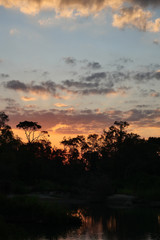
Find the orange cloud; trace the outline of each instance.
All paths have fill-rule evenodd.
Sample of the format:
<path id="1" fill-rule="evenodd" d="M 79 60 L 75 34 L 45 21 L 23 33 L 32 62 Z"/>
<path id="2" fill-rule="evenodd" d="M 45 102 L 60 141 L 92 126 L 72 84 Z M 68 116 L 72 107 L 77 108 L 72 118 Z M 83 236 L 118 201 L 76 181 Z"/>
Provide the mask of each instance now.
<path id="1" fill-rule="evenodd" d="M 20 11 L 26 14 L 29 14 L 34 15 L 38 13 L 42 10 L 49 10 L 53 9 L 57 14 L 57 16 L 69 17 L 78 16 L 76 15 L 83 16 L 87 16 L 91 14 L 96 14 L 107 7 L 116 8 L 120 7 L 123 2 L 123 0 L 100 0 L 102 1 L 96 0 L 86 0 L 88 1 L 80 0 L 31 0 L 33 1 L 27 0 L 0 0 L 0 5 L 5 7 L 8 8 L 16 8 L 20 9 Z"/>
<path id="2" fill-rule="evenodd" d="M 59 107 L 68 107 L 68 105 L 61 103 L 55 103 L 54 106 Z"/>
<path id="3" fill-rule="evenodd" d="M 133 6 L 135 7 L 126 8 L 122 8 L 120 12 L 120 14 L 114 14 L 113 19 L 113 23 L 111 24 L 115 27 L 122 28 L 129 27 L 129 28 L 133 27 L 138 29 L 142 31 L 157 32 L 159 32 L 160 30 L 160 18 L 156 19 L 155 21 L 151 21 L 152 13 L 149 11 L 145 11 L 141 8 L 138 6 Z"/>
<path id="4" fill-rule="evenodd" d="M 25 13 L 26 14 L 30 14 L 34 15 L 38 13 L 40 12 L 38 11 L 49 9 L 47 10 L 54 9 L 56 13 L 60 16 L 67 17 L 71 17 L 74 15 L 87 16 L 90 14 L 94 14 L 98 12 L 99 12 L 105 8 L 108 7 L 116 8 L 121 5 L 122 1 L 123 0 L 101 0 L 103 1 L 95 0 L 90 0 L 86 1 L 82 0 L 51 0 L 31 0 L 33 1 L 27 0 L 22 0 L 24 1 L 18 0 L 0 0 L 0 5 L 5 7 L 8 8 L 19 8 L 21 12 Z"/>
<path id="5" fill-rule="evenodd" d="M 35 101 L 36 99 L 32 97 L 23 96 L 22 98 L 21 96 L 21 100 L 28 102 L 29 101 Z"/>
<path id="6" fill-rule="evenodd" d="M 155 6 L 160 6 L 159 1 L 155 0 L 151 1 L 151 0 L 146 1 L 142 0 L 138 1 L 138 0 L 82 0 L 21 0 L 0 0 L 0 6 L 7 8 L 19 9 L 22 13 L 30 15 L 35 15 L 44 10 L 53 11 L 56 13 L 56 18 L 62 18 L 60 17 L 70 18 L 74 18 L 78 16 L 88 16 L 92 15 L 96 17 L 104 10 L 110 8 L 117 12 L 121 7 L 120 14 L 114 14 L 113 21 L 113 26 L 121 28 L 127 27 L 133 27 L 137 28 L 142 31 L 159 32 L 160 30 L 160 18 L 158 18 L 154 21 L 150 20 L 153 14 L 149 11 L 145 11 L 140 7 L 146 7 L 150 5 Z M 39 25 L 44 25 L 53 24 L 52 19 L 45 20 L 39 20 Z M 127 3 L 130 8 L 123 8 Z"/>

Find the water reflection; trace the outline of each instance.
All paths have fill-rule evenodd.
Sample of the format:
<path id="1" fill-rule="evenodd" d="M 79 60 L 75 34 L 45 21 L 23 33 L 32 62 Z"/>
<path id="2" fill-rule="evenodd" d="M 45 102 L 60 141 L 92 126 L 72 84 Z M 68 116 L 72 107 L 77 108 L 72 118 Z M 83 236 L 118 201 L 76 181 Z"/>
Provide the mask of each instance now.
<path id="1" fill-rule="evenodd" d="M 1 218 L 0 221 L 0 239 L 7 240 L 129 240 L 156 240 L 160 239 L 160 209 L 149 209 L 145 208 L 139 209 L 108 209 L 108 207 L 96 205 L 98 206 L 86 207 L 79 208 L 73 213 L 81 217 L 83 223 L 82 226 L 77 229 L 68 229 L 62 228 L 58 229 L 53 226 L 51 228 L 47 228 L 47 226 L 39 226 L 21 225 L 9 224 L 5 223 Z"/>
<path id="2" fill-rule="evenodd" d="M 155 240 L 160 239 L 160 210 L 142 208 L 144 209 L 110 209 L 98 207 L 94 208 L 89 209 L 78 209 L 77 212 L 78 216 L 80 216 L 83 221 L 83 225 L 75 231 L 69 232 L 65 238 L 60 237 L 58 240 L 62 240 L 66 239 L 67 240 L 73 239 L 78 240 L 91 240 L 95 239 L 100 240 L 129 240 L 127 239 L 134 240 Z"/>

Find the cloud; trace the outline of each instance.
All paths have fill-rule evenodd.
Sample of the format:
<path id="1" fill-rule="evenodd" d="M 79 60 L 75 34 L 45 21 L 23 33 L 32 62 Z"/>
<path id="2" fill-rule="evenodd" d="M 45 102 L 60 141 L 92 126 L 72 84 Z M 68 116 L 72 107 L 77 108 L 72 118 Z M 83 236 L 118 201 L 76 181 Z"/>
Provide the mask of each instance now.
<path id="1" fill-rule="evenodd" d="M 51 18 L 39 20 L 39 24 L 43 26 L 58 24 L 54 22 L 60 18 L 69 18 L 75 21 L 75 18 L 92 16 L 94 21 L 96 21 L 97 16 L 103 13 L 107 14 L 107 9 L 112 9 L 113 15 L 113 26 L 120 28 L 131 27 L 137 28 L 141 31 L 158 32 L 160 31 L 160 19 L 158 18 L 154 21 L 151 19 L 153 15 L 150 10 L 143 10 L 152 7 L 160 7 L 159 0 L 140 0 L 142 1 L 136 0 L 86 0 L 88 1 L 80 0 L 34 0 L 0 0 L 0 5 L 6 8 L 19 9 L 22 13 L 31 15 L 35 15 L 42 11 L 53 11 L 55 16 L 55 21 Z M 13 34 L 17 33 L 18 29 L 11 29 L 10 33 Z M 71 30 L 75 29 L 75 26 L 71 26 Z"/>
<path id="2" fill-rule="evenodd" d="M 49 75 L 49 72 L 47 71 L 45 71 L 42 73 L 42 77 L 43 75 L 44 77 Z"/>
<path id="3" fill-rule="evenodd" d="M 98 73 L 94 73 L 89 76 L 88 75 L 85 79 L 86 81 L 90 81 L 99 80 L 99 81 L 106 78 L 106 73 L 104 72 L 96 72 Z"/>
<path id="4" fill-rule="evenodd" d="M 0 5 L 5 7 L 8 8 L 16 8 L 20 9 L 20 11 L 26 14 L 30 14 L 34 15 L 38 13 L 43 10 L 54 10 L 57 14 L 57 16 L 70 17 L 77 16 L 88 16 L 91 14 L 96 14 L 104 9 L 108 7 L 115 8 L 116 8 L 120 7 L 123 1 L 121 0 L 90 0 L 86 1 L 82 0 L 60 0 L 56 1 L 48 0 L 31 0 L 33 1 L 28 0 L 20 1 L 22 0 L 17 0 L 11 1 L 13 0 L 0 0 Z"/>
<path id="5" fill-rule="evenodd" d="M 160 5 L 160 4 L 159 0 L 130 0 L 130 2 L 134 4 L 138 4 L 144 7 L 151 6 L 155 7 L 159 7 Z"/>
<path id="6" fill-rule="evenodd" d="M 9 74 L 5 74 L 4 73 L 0 74 L 0 76 L 3 78 L 8 78 L 9 76 Z"/>
<path id="7" fill-rule="evenodd" d="M 25 108 L 33 109 L 32 108 L 34 109 L 36 109 L 34 108 L 38 106 L 34 104 L 28 104 L 30 105 L 25 105 Z"/>
<path id="8" fill-rule="evenodd" d="M 87 68 L 90 68 L 94 70 L 100 69 L 102 67 L 99 62 L 90 62 L 87 64 Z"/>
<path id="9" fill-rule="evenodd" d="M 157 97 L 155 98 L 160 97 L 160 92 L 158 92 L 154 90 L 150 90 L 150 96 L 153 97 Z"/>
<path id="10" fill-rule="evenodd" d="M 21 96 L 21 100 L 28 102 L 29 101 L 35 101 L 36 99 L 32 97 L 23 96 L 22 98 Z"/>
<path id="11" fill-rule="evenodd" d="M 18 31 L 15 27 L 14 29 L 11 29 L 9 33 L 11 34 L 9 35 L 14 35 L 19 33 L 19 29 Z"/>
<path id="12" fill-rule="evenodd" d="M 159 45 L 160 44 L 160 40 L 156 39 L 154 39 L 153 42 L 155 45 Z"/>
<path id="13" fill-rule="evenodd" d="M 80 89 L 79 94 L 86 95 L 105 95 L 103 94 L 107 95 L 110 94 L 114 94 L 117 92 L 113 89 L 107 88 L 98 88 L 100 89 L 95 88 L 93 89 L 89 89 L 81 90 Z"/>
<path id="14" fill-rule="evenodd" d="M 140 82 L 142 81 L 146 81 L 154 79 L 159 80 L 160 80 L 160 72 L 158 71 L 151 71 L 147 72 L 139 72 L 134 74 L 133 77 L 134 79 L 140 81 Z"/>
<path id="15" fill-rule="evenodd" d="M 75 58 L 71 57 L 65 57 L 67 58 L 63 58 L 64 62 L 67 64 L 71 65 L 75 65 L 77 61 Z"/>
<path id="16" fill-rule="evenodd" d="M 8 103 L 9 104 L 13 104 L 17 102 L 13 99 L 11 98 L 4 98 L 0 96 L 0 101 L 3 101 Z"/>
<path id="17" fill-rule="evenodd" d="M 4 84 L 6 88 L 14 90 L 17 90 L 26 91 L 27 93 L 28 89 L 25 83 L 21 82 L 18 80 L 10 80 L 12 81 L 8 81 L 8 82 Z"/>
<path id="18" fill-rule="evenodd" d="M 143 108 L 141 109 L 146 108 L 150 107 L 150 105 L 144 104 L 140 104 L 136 105 L 136 108 Z"/>
<path id="19" fill-rule="evenodd" d="M 129 124 L 143 128 L 144 127 L 160 127 L 160 121 L 159 123 L 160 113 L 160 109 L 141 109 L 143 108 L 137 109 L 130 109 L 126 111 L 119 110 L 113 109 L 112 110 L 108 109 L 104 111 L 100 111 L 97 109 L 82 109 L 79 111 L 74 111 L 76 110 L 71 111 L 58 109 L 51 109 L 47 111 L 45 110 L 39 111 L 35 111 L 29 108 L 23 109 L 23 112 L 18 109 L 18 106 L 13 105 L 9 108 L 5 109 L 7 114 L 9 113 L 10 120 L 11 126 L 16 126 L 18 122 L 26 120 L 31 121 L 35 121 L 39 123 L 45 129 L 50 131 L 50 130 L 63 135 L 68 134 L 82 134 L 97 133 L 102 134 L 103 129 L 107 128 L 113 124 L 115 120 L 119 121 L 120 120 L 129 122 Z"/>
<path id="20" fill-rule="evenodd" d="M 2 83 L 5 88 L 16 91 L 22 91 L 26 97 L 28 93 L 46 97 L 51 96 L 57 99 L 62 99 L 66 100 L 66 98 L 76 97 L 79 95 L 87 96 L 96 95 L 120 94 L 121 95 L 126 94 L 130 90 L 135 89 L 136 91 L 137 84 L 143 84 L 150 81 L 155 81 L 154 84 L 158 84 L 158 81 L 160 81 L 160 76 L 159 65 L 152 65 L 145 68 L 149 71 L 142 71 L 138 70 L 134 71 L 120 71 L 96 72 L 89 75 L 84 74 L 80 76 L 75 76 L 76 80 L 72 79 L 67 79 L 57 83 L 51 80 L 38 82 L 38 83 L 33 81 L 25 83 L 18 80 L 14 80 L 6 81 Z M 30 101 L 30 98 L 23 97 L 22 100 L 25 101 Z M 149 97 L 149 92 L 143 92 L 143 97 L 146 93 Z M 136 83 L 133 87 L 133 81 Z M 126 60 L 127 63 L 130 60 Z"/>
<path id="21" fill-rule="evenodd" d="M 100 84 L 96 82 L 94 83 L 88 83 L 80 81 L 69 80 L 65 80 L 64 82 L 63 80 L 63 84 L 68 87 L 83 88 L 89 88 L 98 87 L 99 85 Z"/>
<path id="22" fill-rule="evenodd" d="M 56 84 L 53 82 L 49 81 L 40 83 L 39 85 L 34 83 L 34 82 L 29 83 L 31 84 L 26 84 L 18 80 L 12 80 L 5 83 L 4 82 L 4 86 L 9 89 L 17 91 L 30 92 L 38 94 L 45 93 L 49 93 L 54 95 L 56 92 Z"/>
<path id="23" fill-rule="evenodd" d="M 156 19 L 154 20 L 156 21 L 151 21 L 152 13 L 149 11 L 145 11 L 141 8 L 138 6 L 132 6 L 130 7 L 121 9 L 119 14 L 115 13 L 113 17 L 113 21 L 112 25 L 115 27 L 123 29 L 123 28 L 127 27 L 132 28 L 136 28 L 140 30 L 140 31 L 159 32 L 160 30 L 160 18 Z"/>
<path id="24" fill-rule="evenodd" d="M 55 103 L 54 106 L 62 108 L 60 107 L 68 107 L 68 105 L 61 103 Z"/>
<path id="25" fill-rule="evenodd" d="M 124 58 L 118 58 L 120 59 L 116 60 L 122 64 L 123 63 L 124 64 L 133 63 L 134 62 L 133 59 L 129 58 L 128 58 L 122 57 Z"/>

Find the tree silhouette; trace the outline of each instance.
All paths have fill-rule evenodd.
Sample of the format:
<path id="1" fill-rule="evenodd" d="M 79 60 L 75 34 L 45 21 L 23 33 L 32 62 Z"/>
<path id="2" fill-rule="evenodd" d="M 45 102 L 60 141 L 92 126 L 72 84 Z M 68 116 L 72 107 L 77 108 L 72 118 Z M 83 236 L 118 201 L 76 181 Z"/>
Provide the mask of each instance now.
<path id="1" fill-rule="evenodd" d="M 21 143 L 20 139 L 17 136 L 15 139 L 13 132 L 11 128 L 7 123 L 9 120 L 8 116 L 3 112 L 0 112 L 0 146 L 2 147 L 1 150 L 9 147 L 8 146 L 7 144 L 9 144 L 11 150 L 11 146 L 17 148 Z"/>
<path id="2" fill-rule="evenodd" d="M 6 126 L 6 122 L 10 121 L 9 120 L 8 116 L 3 112 L 0 112 L 0 130 Z"/>
<path id="3" fill-rule="evenodd" d="M 16 127 L 20 129 L 23 129 L 25 132 L 26 137 L 29 143 L 32 143 L 39 139 L 41 135 L 42 136 L 45 132 L 46 134 L 46 131 L 43 131 L 38 134 L 38 136 L 35 136 L 35 132 L 39 130 L 40 128 L 41 130 L 41 124 L 40 126 L 37 122 L 27 121 L 22 121 L 24 122 L 20 122 Z"/>
<path id="4" fill-rule="evenodd" d="M 126 131 L 123 130 L 128 126 L 129 126 L 129 123 L 125 121 L 115 121 L 114 124 L 118 126 L 119 126 L 119 135 L 118 142 L 121 143 L 122 143 L 122 142 L 124 139 L 126 135 Z"/>

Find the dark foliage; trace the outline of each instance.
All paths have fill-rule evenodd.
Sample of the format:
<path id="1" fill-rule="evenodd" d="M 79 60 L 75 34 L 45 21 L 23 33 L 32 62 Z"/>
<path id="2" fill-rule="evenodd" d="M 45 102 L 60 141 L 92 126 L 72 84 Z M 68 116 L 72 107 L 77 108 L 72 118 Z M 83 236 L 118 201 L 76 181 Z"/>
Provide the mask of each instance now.
<path id="1" fill-rule="evenodd" d="M 47 132 L 43 131 L 35 137 L 35 131 L 37 131 L 42 127 L 36 122 L 29 122 L 27 121 L 21 122 L 16 126 L 25 130 L 28 141 L 28 143 L 24 143 L 17 137 L 15 137 L 9 125 L 7 125 L 8 117 L 5 113 L 0 113 L 0 193 L 12 193 L 43 192 L 53 193 L 56 192 L 64 192 L 71 195 L 78 195 L 79 197 L 104 198 L 108 195 L 117 192 L 122 192 L 140 195 L 140 191 L 143 196 L 150 196 L 156 198 L 160 198 L 160 191 L 158 187 L 160 182 L 160 138 L 155 138 L 151 137 L 147 140 L 143 139 L 139 135 L 131 133 L 127 133 L 126 128 L 129 124 L 126 122 L 117 122 L 107 130 L 103 131 L 102 135 L 92 134 L 86 138 L 80 135 L 76 137 L 67 139 L 65 137 L 62 142 L 64 149 L 60 149 L 52 148 L 51 143 L 44 136 Z"/>

